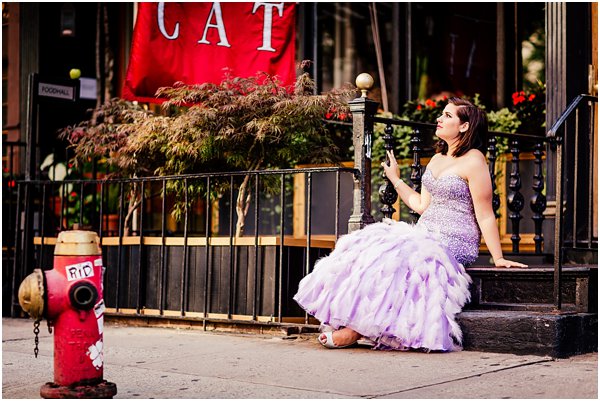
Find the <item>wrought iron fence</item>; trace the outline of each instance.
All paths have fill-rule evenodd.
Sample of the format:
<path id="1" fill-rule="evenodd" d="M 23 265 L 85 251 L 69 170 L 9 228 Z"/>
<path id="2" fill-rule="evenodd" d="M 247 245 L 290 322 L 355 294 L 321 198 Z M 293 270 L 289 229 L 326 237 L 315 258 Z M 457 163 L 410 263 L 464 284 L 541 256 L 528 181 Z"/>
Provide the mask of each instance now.
<path id="1" fill-rule="evenodd" d="M 6 260 L 3 269 L 12 268 L 12 315 L 20 313 L 15 292 L 20 282 L 34 267 L 52 268 L 52 250 L 57 232 L 75 227 L 95 231 L 101 237 L 107 269 L 105 298 L 109 311 L 151 315 L 174 315 L 201 318 L 245 319 L 281 322 L 283 317 L 300 313 L 290 302 L 298 280 L 308 273 L 317 259 L 330 251 L 337 237 L 347 232 L 344 221 L 350 213 L 349 195 L 352 182 L 360 178 L 354 169 L 341 167 L 312 168 L 200 174 L 180 176 L 104 180 L 16 181 L 15 245 L 11 260 Z M 249 202 L 244 206 L 247 211 L 246 235 L 237 235 L 235 227 L 242 219 L 235 211 L 240 209 L 240 191 L 244 182 L 248 185 L 243 195 Z M 294 207 L 301 207 L 304 221 L 294 224 L 292 213 Z M 324 187 L 315 202 L 315 183 Z M 173 211 L 181 213 L 179 221 L 168 216 Z M 302 187 L 292 197 L 293 186 Z M 325 188 L 334 188 L 328 195 L 323 193 Z"/>

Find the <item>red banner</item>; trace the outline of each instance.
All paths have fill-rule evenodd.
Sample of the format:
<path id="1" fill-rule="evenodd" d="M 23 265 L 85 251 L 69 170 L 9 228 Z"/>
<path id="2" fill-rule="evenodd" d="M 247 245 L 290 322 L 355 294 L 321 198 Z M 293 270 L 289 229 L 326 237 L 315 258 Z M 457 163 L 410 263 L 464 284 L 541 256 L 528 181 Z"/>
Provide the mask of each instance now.
<path id="1" fill-rule="evenodd" d="M 172 86 L 177 80 L 189 85 L 208 82 L 219 83 L 223 80 L 226 68 L 233 76 L 248 77 L 260 72 L 276 75 L 285 86 L 295 82 L 295 3 L 270 3 L 264 2 L 242 3 L 139 3 L 128 69 L 122 95 L 125 99 L 146 102 L 162 102 L 154 96 L 157 89 L 164 86 Z"/>

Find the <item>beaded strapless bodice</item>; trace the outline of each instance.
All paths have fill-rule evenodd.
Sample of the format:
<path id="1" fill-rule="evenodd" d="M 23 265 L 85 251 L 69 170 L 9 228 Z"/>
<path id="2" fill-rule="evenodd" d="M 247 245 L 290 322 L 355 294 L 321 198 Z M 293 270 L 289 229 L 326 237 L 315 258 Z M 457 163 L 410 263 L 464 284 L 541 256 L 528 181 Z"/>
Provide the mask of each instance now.
<path id="1" fill-rule="evenodd" d="M 464 265 L 468 265 L 474 262 L 478 255 L 481 235 L 479 227 L 476 221 L 472 199 L 467 182 L 458 175 L 442 175 L 436 179 L 428 168 L 422 178 L 422 183 L 431 195 L 431 203 L 418 220 L 417 225 L 436 235 L 455 257 L 458 262 Z"/>

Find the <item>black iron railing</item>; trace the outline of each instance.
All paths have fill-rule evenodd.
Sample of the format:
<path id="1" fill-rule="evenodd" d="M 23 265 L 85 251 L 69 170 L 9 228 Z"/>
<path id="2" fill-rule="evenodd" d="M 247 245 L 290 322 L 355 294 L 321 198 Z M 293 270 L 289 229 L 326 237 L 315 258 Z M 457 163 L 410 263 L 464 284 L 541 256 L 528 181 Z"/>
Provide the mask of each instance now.
<path id="1" fill-rule="evenodd" d="M 594 186 L 597 181 L 597 171 L 594 165 L 594 132 L 597 132 L 597 109 L 598 97 L 589 95 L 579 95 L 573 100 L 547 133 L 547 137 L 551 141 L 556 157 L 556 210 L 554 256 L 554 296 L 556 309 L 560 309 L 562 304 L 562 264 L 569 259 L 567 253 L 572 250 L 572 256 L 576 258 L 577 251 L 595 249 L 597 259 L 597 233 L 594 233 L 594 209 L 597 205 L 597 199 L 594 199 Z M 582 193 L 587 199 L 579 199 Z"/>
<path id="2" fill-rule="evenodd" d="M 229 321 L 239 315 L 250 316 L 251 321 L 267 317 L 279 323 L 285 311 L 293 307 L 290 302 L 298 277 L 309 273 L 316 259 L 330 251 L 338 237 L 347 231 L 341 220 L 350 216 L 350 204 L 341 201 L 349 198 L 352 182 L 360 178 L 354 169 L 339 167 L 312 168 L 199 174 L 179 176 L 102 180 L 16 181 L 16 198 L 15 247 L 10 265 L 12 269 L 12 314 L 17 315 L 19 311 L 16 294 L 19 283 L 35 267 L 50 268 L 52 264 L 52 246 L 58 232 L 75 227 L 98 232 L 105 251 L 105 263 L 109 268 L 105 282 L 107 307 L 117 312 L 127 310 L 137 314 L 153 310 L 160 316 L 177 310 L 180 317 L 191 315 L 205 319 L 215 313 Z M 253 194 L 247 208 L 246 235 L 238 236 L 235 227 L 240 218 L 235 212 L 242 180 L 248 183 L 246 190 Z M 305 189 L 294 195 L 296 203 L 300 199 L 304 220 L 299 233 L 292 220 L 293 186 L 301 182 Z M 324 196 L 323 191 L 315 198 L 315 182 L 335 190 Z M 175 206 L 182 216 L 178 222 L 168 217 Z M 25 195 L 31 196 L 29 213 L 23 213 Z M 116 226 L 108 225 L 114 212 Z M 34 216 L 25 222 L 21 216 Z M 291 274 L 297 278 L 287 280 Z"/>
<path id="3" fill-rule="evenodd" d="M 525 197 L 522 191 L 521 156 L 522 151 L 531 151 L 534 157 L 534 168 L 532 172 L 532 188 L 530 202 L 534 232 L 535 254 L 543 254 L 543 241 L 542 226 L 546 204 L 544 189 L 544 178 L 542 164 L 545 150 L 549 142 L 548 138 L 535 135 L 497 132 L 491 132 L 488 150 L 489 167 L 493 185 L 493 207 L 497 217 L 499 217 L 500 197 L 496 184 L 498 149 L 497 143 L 506 143 L 511 155 L 506 202 L 511 228 L 512 253 L 520 253 L 522 212 L 525 206 Z M 433 154 L 433 148 L 423 144 L 431 144 L 435 129 L 434 124 L 379 117 L 373 114 L 376 109 L 367 98 L 355 102 L 354 115 L 360 122 L 355 128 L 354 136 L 355 140 L 354 148 L 364 148 L 358 156 L 369 155 L 373 132 L 373 125 L 377 123 L 385 125 L 383 138 L 386 150 L 395 149 L 394 138 L 391 134 L 394 126 L 411 127 L 411 153 L 412 159 L 410 177 L 413 189 L 420 192 L 423 169 L 422 158 Z M 391 217 L 395 210 L 393 206 L 397 199 L 397 194 L 389 180 L 384 176 L 384 184 L 379 188 L 380 200 L 383 205 L 380 209 L 385 217 Z M 370 170 L 363 175 L 370 177 L 371 160 L 357 162 L 355 158 L 355 168 L 360 169 L 362 164 Z M 418 219 L 418 213 L 410 211 L 413 221 Z M 365 199 L 370 196 L 370 188 L 365 188 Z M 370 219 L 365 217 L 365 222 Z"/>

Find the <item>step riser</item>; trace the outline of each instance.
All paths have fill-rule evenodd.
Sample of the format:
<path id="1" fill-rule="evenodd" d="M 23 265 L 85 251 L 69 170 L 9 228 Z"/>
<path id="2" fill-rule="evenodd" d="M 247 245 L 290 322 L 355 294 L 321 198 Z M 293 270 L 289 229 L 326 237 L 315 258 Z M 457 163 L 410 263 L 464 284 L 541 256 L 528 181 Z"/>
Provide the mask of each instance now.
<path id="1" fill-rule="evenodd" d="M 597 352 L 598 336 L 597 330 L 598 326 L 597 314 L 558 315 L 522 313 L 495 311 L 477 311 L 469 312 L 461 312 L 457 319 L 463 331 L 463 346 L 465 350 L 519 354 L 546 355 L 558 358 L 563 358 L 574 355 L 591 352 Z"/>

